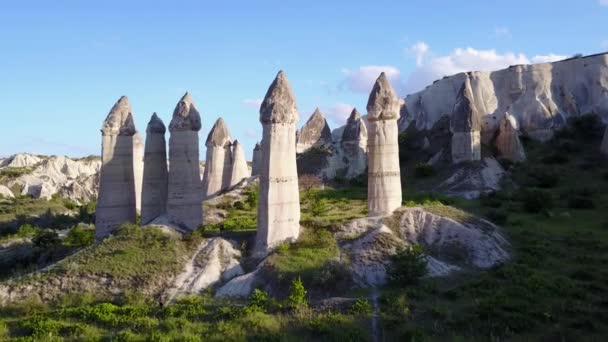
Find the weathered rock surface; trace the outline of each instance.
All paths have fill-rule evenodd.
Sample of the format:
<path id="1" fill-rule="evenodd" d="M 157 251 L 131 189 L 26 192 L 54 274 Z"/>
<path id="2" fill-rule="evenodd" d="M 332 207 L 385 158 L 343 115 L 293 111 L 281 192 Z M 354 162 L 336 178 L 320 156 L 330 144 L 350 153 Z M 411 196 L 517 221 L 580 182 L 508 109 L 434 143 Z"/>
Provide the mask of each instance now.
<path id="1" fill-rule="evenodd" d="M 261 157 L 261 147 L 260 143 L 256 143 L 256 144 L 253 150 L 252 159 L 252 166 L 251 175 L 254 176 L 259 175 L 260 171 L 262 155 Z"/>
<path id="2" fill-rule="evenodd" d="M 14 195 L 11 190 L 7 187 L 3 185 L 0 185 L 0 196 L 6 198 L 14 198 Z"/>
<path id="3" fill-rule="evenodd" d="M 301 153 L 312 147 L 325 145 L 331 143 L 332 139 L 331 135 L 331 131 L 325 118 L 318 108 L 316 108 L 312 115 L 298 133 L 297 136 L 297 141 L 296 152 Z"/>
<path id="4" fill-rule="evenodd" d="M 500 156 L 513 162 L 523 162 L 526 158 L 525 150 L 519 137 L 518 125 L 516 119 L 506 112 L 499 126 L 498 134 L 496 138 L 495 145 Z"/>
<path id="5" fill-rule="evenodd" d="M 147 126 L 144 159 L 144 170 L 143 175 L 141 220 L 142 224 L 146 224 L 160 216 L 166 214 L 168 190 L 168 171 L 166 149 L 166 142 L 165 138 L 166 128 L 161 119 L 154 112 Z"/>
<path id="6" fill-rule="evenodd" d="M 134 159 L 133 155 L 134 147 L 133 136 L 136 132 L 133 120 L 131 108 L 127 98 L 123 95 L 113 107 L 104 122 L 101 130 L 102 134 L 102 164 L 100 172 L 99 193 L 96 214 L 96 239 L 103 239 L 109 235 L 122 224 L 128 222 L 134 223 L 136 218 L 136 200 L 134 174 Z"/>
<path id="7" fill-rule="evenodd" d="M 260 184 L 256 241 L 254 254 L 261 256 L 266 255 L 268 251 L 283 241 L 297 239 L 300 229 L 300 210 L 298 180 L 296 160 L 296 129 L 295 125 L 298 120 L 298 116 L 295 99 L 290 85 L 284 73 L 280 71 L 269 88 L 260 109 L 260 121 L 263 125 L 262 156 L 260 175 Z"/>
<path id="8" fill-rule="evenodd" d="M 206 143 L 207 153 L 206 151 L 205 169 L 202 183 L 203 191 L 203 195 L 205 199 L 213 197 L 225 190 L 230 186 L 232 163 L 231 138 L 227 127 L 223 119 L 219 118 L 213 126 L 207 138 Z"/>
<path id="9" fill-rule="evenodd" d="M 420 243 L 429 254 L 426 256 L 428 276 L 444 276 L 461 269 L 488 269 L 509 259 L 509 245 L 496 226 L 485 220 L 474 218 L 467 222 L 461 222 L 448 217 L 437 215 L 422 208 L 414 208 L 399 208 L 390 219 L 373 217 L 355 220 L 342 227 L 336 235 L 344 258 L 349 259 L 355 283 L 362 287 L 382 285 L 387 281 L 387 268 L 391 257 L 399 248 Z"/>
<path id="10" fill-rule="evenodd" d="M 481 141 L 479 115 L 476 109 L 473 105 L 473 96 L 468 75 L 458 93 L 457 97 L 451 117 L 450 123 L 452 134 L 452 140 L 451 144 L 452 158 L 453 163 L 457 163 L 465 161 L 476 161 L 481 159 Z"/>
<path id="11" fill-rule="evenodd" d="M 368 135 L 366 126 L 359 113 L 355 107 L 349 117 L 343 131 L 340 143 L 346 159 L 348 167 L 345 177 L 348 179 L 355 177 L 363 173 L 367 166 L 367 141 Z"/>
<path id="12" fill-rule="evenodd" d="M 232 163 L 230 173 L 230 180 L 228 188 L 233 187 L 244 179 L 250 177 L 250 174 L 245 155 L 242 145 L 236 139 L 232 145 Z"/>
<path id="13" fill-rule="evenodd" d="M 25 173 L 18 177 L 7 181 L 5 186 L 19 190 L 20 195 L 30 195 L 36 198 L 50 199 L 53 195 L 58 194 L 77 203 L 87 202 L 97 198 L 99 170 L 101 165 L 101 160 L 97 157 L 90 157 L 78 159 L 73 159 L 63 156 L 36 156 L 24 154 L 17 154 L 6 159 L 2 168 L 29 168 L 32 172 Z"/>
<path id="14" fill-rule="evenodd" d="M 137 131 L 133 136 L 133 165 L 135 188 L 136 209 L 137 213 L 141 214 L 142 200 L 142 192 L 144 168 L 144 154 L 145 144 L 144 140 L 140 134 Z"/>
<path id="15" fill-rule="evenodd" d="M 215 296 L 221 298 L 241 298 L 246 297 L 258 286 L 263 282 L 262 275 L 263 274 L 265 261 L 261 261 L 254 271 L 234 278 L 216 290 Z"/>
<path id="16" fill-rule="evenodd" d="M 202 222 L 202 186 L 200 177 L 199 154 L 199 141 L 198 132 L 201 128 L 200 115 L 193 102 L 190 94 L 186 93 L 177 105 L 174 111 L 172 120 L 169 126 L 170 135 L 169 148 L 169 172 L 167 210 L 167 216 L 174 223 L 188 230 L 195 230 Z"/>
<path id="17" fill-rule="evenodd" d="M 163 302 L 169 302 L 178 295 L 189 294 L 197 294 L 210 287 L 216 285 L 221 282 L 226 282 L 236 277 L 245 274 L 239 262 L 241 255 L 240 251 L 235 249 L 232 242 L 217 237 L 204 240 L 192 257 L 185 266 L 184 271 L 176 277 L 172 286 L 167 289 L 163 295 Z"/>
<path id="18" fill-rule="evenodd" d="M 397 119 L 399 118 L 399 109 L 400 103 L 385 74 L 381 72 L 370 94 L 367 105 L 369 126 L 368 131 L 368 207 L 370 216 L 384 215 L 392 213 L 392 211 L 401 206 L 402 198 L 400 175 L 398 135 Z"/>
<path id="19" fill-rule="evenodd" d="M 457 196 L 470 199 L 479 197 L 482 194 L 500 190 L 500 181 L 504 175 L 504 170 L 498 162 L 493 158 L 488 157 L 479 162 L 466 164 L 461 164 L 455 167 L 450 177 L 440 183 L 434 190 L 448 195 Z"/>
<path id="20" fill-rule="evenodd" d="M 577 57 L 558 62 L 527 65 L 518 65 L 494 72 L 470 72 L 471 86 L 474 97 L 472 105 L 480 115 L 482 125 L 481 130 L 483 142 L 488 143 L 492 138 L 506 112 L 514 116 L 520 124 L 520 129 L 524 135 L 542 141 L 549 140 L 555 130 L 563 126 L 569 117 L 590 113 L 595 113 L 608 122 L 608 54 L 604 53 L 585 57 Z M 431 128 L 443 115 L 452 113 L 458 92 L 467 77 L 464 72 L 437 81 L 422 91 L 409 95 L 405 99 L 400 122 L 400 131 L 405 130 L 413 121 L 419 130 Z"/>

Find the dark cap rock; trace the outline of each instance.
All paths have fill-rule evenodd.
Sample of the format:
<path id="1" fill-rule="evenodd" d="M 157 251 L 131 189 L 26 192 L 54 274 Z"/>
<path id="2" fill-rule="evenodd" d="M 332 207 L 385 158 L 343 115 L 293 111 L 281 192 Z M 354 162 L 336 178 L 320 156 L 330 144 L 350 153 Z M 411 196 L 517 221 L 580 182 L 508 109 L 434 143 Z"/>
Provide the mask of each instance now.
<path id="1" fill-rule="evenodd" d="M 122 96 L 113 106 L 103 123 L 101 131 L 103 135 L 109 135 L 132 136 L 136 133 L 136 131 L 131 108 L 128 98 L 126 96 Z"/>
<path id="2" fill-rule="evenodd" d="M 149 122 L 147 126 L 146 133 L 149 134 L 165 134 L 166 132 L 166 128 L 162 120 L 158 117 L 157 113 L 153 113 Z"/>
<path id="3" fill-rule="evenodd" d="M 225 146 L 231 143 L 230 133 L 229 132 L 227 126 L 221 117 L 216 120 L 213 126 L 208 135 L 205 145 L 209 147 L 214 146 Z"/>
<path id="4" fill-rule="evenodd" d="M 400 101 L 393 89 L 384 72 L 382 72 L 376 81 L 369 96 L 367 107 L 369 121 L 388 120 L 398 119 L 400 110 Z"/>
<path id="5" fill-rule="evenodd" d="M 186 93 L 177 104 L 173 113 L 173 116 L 168 129 L 172 132 L 177 131 L 199 131 L 201 127 L 201 120 L 200 115 L 194 104 L 194 103 L 190 94 Z"/>
<path id="6" fill-rule="evenodd" d="M 295 99 L 291 86 L 284 72 L 280 70 L 276 77 L 270 86 L 260 107 L 260 122 L 264 124 L 283 123 L 296 123 L 299 119 Z"/>

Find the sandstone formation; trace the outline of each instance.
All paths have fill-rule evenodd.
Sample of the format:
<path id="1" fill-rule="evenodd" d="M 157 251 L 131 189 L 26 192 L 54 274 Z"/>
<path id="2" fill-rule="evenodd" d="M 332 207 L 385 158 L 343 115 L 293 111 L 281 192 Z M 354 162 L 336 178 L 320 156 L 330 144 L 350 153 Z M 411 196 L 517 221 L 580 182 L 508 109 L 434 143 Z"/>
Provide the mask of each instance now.
<path id="1" fill-rule="evenodd" d="M 370 216 L 391 214 L 397 208 L 401 206 L 402 196 L 400 173 L 397 120 L 399 116 L 399 109 L 400 103 L 385 74 L 381 73 L 375 83 L 368 100 L 367 106 L 369 126 L 368 131 L 368 207 Z"/>
<path id="2" fill-rule="evenodd" d="M 595 113 L 602 117 L 604 121 L 608 121 L 608 53 L 582 57 L 576 57 L 557 62 L 528 65 L 516 65 L 502 70 L 491 72 L 469 72 L 472 91 L 474 96 L 472 105 L 480 115 L 482 139 L 486 144 L 492 139 L 505 113 L 509 112 L 520 124 L 519 128 L 524 135 L 542 141 L 548 140 L 556 129 L 561 128 L 569 117 L 590 113 Z M 399 130 L 404 131 L 413 122 L 418 130 L 430 129 L 443 115 L 452 113 L 458 92 L 467 77 L 464 72 L 438 80 L 422 91 L 407 96 L 402 111 Z"/>
<path id="3" fill-rule="evenodd" d="M 43 160 L 38 156 L 26 153 L 20 153 L 12 156 L 8 158 L 4 159 L 0 162 L 0 168 L 9 167 L 17 167 L 21 168 L 28 167 L 33 167 Z"/>
<path id="4" fill-rule="evenodd" d="M 14 198 L 14 194 L 13 193 L 9 188 L 4 185 L 0 185 L 0 198 L 4 197 L 5 198 Z"/>
<path id="5" fill-rule="evenodd" d="M 500 124 L 500 125 L 496 139 L 495 144 L 499 154 L 501 157 L 514 162 L 520 162 L 526 159 L 525 151 L 519 136 L 518 124 L 515 118 L 506 112 Z"/>
<path id="6" fill-rule="evenodd" d="M 297 141 L 296 152 L 301 153 L 312 147 L 321 146 L 331 143 L 332 139 L 331 135 L 331 131 L 325 118 L 317 107 L 314 112 L 305 124 L 297 134 Z"/>
<path id="7" fill-rule="evenodd" d="M 166 150 L 166 142 L 165 138 L 166 128 L 164 122 L 154 112 L 146 128 L 146 135 L 143 176 L 141 220 L 142 224 L 146 224 L 158 217 L 166 213 L 167 204 L 168 182 L 168 174 Z"/>
<path id="8" fill-rule="evenodd" d="M 202 222 L 202 190 L 199 166 L 199 143 L 198 132 L 201 127 L 200 115 L 193 102 L 190 94 L 186 93 L 176 106 L 169 128 L 170 133 L 169 146 L 169 164 L 167 214 L 169 220 L 187 230 L 195 230 Z"/>
<path id="9" fill-rule="evenodd" d="M 505 171 L 497 160 L 493 158 L 487 157 L 476 163 L 465 163 L 461 164 L 450 174 L 448 178 L 440 182 L 434 189 L 434 191 L 452 196 L 456 196 L 471 199 L 476 198 L 483 194 L 494 192 L 500 190 L 501 186 L 500 182 L 504 175 Z"/>
<path id="10" fill-rule="evenodd" d="M 99 191 L 96 214 L 96 239 L 100 240 L 109 235 L 122 224 L 126 222 L 134 223 L 136 218 L 136 202 L 134 172 L 134 160 L 133 156 L 134 146 L 133 136 L 136 132 L 130 104 L 127 97 L 123 95 L 113 107 L 104 122 L 101 130 L 102 134 L 102 164 L 100 172 Z"/>
<path id="11" fill-rule="evenodd" d="M 359 113 L 355 107 L 351 113 L 343 130 L 340 142 L 342 148 L 348 161 L 348 168 L 345 177 L 349 179 L 359 175 L 364 171 L 367 166 L 367 141 L 368 135 L 366 126 Z"/>
<path id="12" fill-rule="evenodd" d="M 134 148 L 133 155 L 133 159 L 134 167 L 133 165 L 135 186 L 136 204 L 136 209 L 137 213 L 141 214 L 142 200 L 142 188 L 144 168 L 144 151 L 145 145 L 144 141 L 139 132 L 136 132 L 133 137 L 133 142 Z"/>
<path id="13" fill-rule="evenodd" d="M 260 256 L 266 255 L 271 248 L 284 241 L 296 239 L 299 235 L 300 206 L 296 160 L 296 129 L 295 125 L 299 118 L 294 95 L 288 80 L 281 70 L 269 88 L 260 109 L 260 118 L 263 128 L 262 158 L 260 172 L 260 185 L 258 211 L 257 231 L 254 254 Z"/>
<path id="14" fill-rule="evenodd" d="M 205 144 L 207 148 L 205 163 L 205 167 L 202 184 L 204 198 L 210 198 L 216 196 L 222 191 L 226 190 L 230 185 L 230 181 L 232 164 L 231 137 L 223 118 L 219 118 L 213 126 L 208 136 Z"/>
<path id="15" fill-rule="evenodd" d="M 262 159 L 261 152 L 261 148 L 260 143 L 256 143 L 256 144 L 253 150 L 252 161 L 252 168 L 251 175 L 254 176 L 259 175 L 260 171 L 261 157 Z"/>
<path id="16" fill-rule="evenodd" d="M 452 138 L 451 144 L 452 162 L 456 164 L 463 161 L 473 161 L 480 160 L 481 156 L 481 142 L 479 116 L 473 104 L 473 97 L 469 79 L 467 76 L 458 94 L 458 98 L 454 105 L 450 122 L 451 126 Z"/>
<path id="17" fill-rule="evenodd" d="M 230 188 L 242 181 L 244 178 L 248 178 L 250 176 L 249 171 L 245 157 L 244 151 L 242 145 L 236 139 L 232 145 L 232 162 L 230 174 L 230 179 L 229 188 Z"/>
<path id="18" fill-rule="evenodd" d="M 603 140 L 602 141 L 600 150 L 603 155 L 608 156 L 608 126 L 607 126 L 603 136 Z"/>

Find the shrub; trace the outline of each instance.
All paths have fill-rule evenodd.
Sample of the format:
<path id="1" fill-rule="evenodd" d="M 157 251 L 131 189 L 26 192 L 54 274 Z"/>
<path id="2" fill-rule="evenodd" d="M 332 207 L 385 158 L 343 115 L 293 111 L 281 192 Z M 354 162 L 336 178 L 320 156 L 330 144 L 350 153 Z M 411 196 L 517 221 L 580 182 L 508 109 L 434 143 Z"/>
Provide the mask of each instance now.
<path id="1" fill-rule="evenodd" d="M 355 302 L 350 309 L 350 312 L 357 315 L 361 315 L 366 316 L 371 314 L 372 312 L 372 308 L 371 304 L 367 298 L 359 297 Z"/>
<path id="2" fill-rule="evenodd" d="M 488 219 L 496 224 L 501 225 L 505 224 L 507 222 L 508 216 L 504 211 L 500 210 L 490 210 L 485 214 Z"/>
<path id="3" fill-rule="evenodd" d="M 502 205 L 502 201 L 501 200 L 497 195 L 496 193 L 492 192 L 493 193 L 483 194 L 479 197 L 480 201 L 481 204 L 486 207 L 497 208 L 498 208 Z"/>
<path id="4" fill-rule="evenodd" d="M 247 192 L 247 195 L 246 202 L 250 208 L 257 208 L 259 195 L 259 189 L 258 185 Z"/>
<path id="5" fill-rule="evenodd" d="M 249 298 L 249 303 L 248 307 L 250 310 L 264 312 L 266 311 L 268 304 L 268 293 L 262 290 L 256 288 L 252 293 Z"/>
<path id="6" fill-rule="evenodd" d="M 312 215 L 317 216 L 321 215 L 322 214 L 327 211 L 327 207 L 325 199 L 321 198 L 316 195 L 314 195 L 310 197 L 311 202 L 310 205 L 310 210 Z"/>
<path id="7" fill-rule="evenodd" d="M 291 284 L 289 297 L 288 298 L 288 305 L 293 309 L 305 307 L 307 306 L 306 296 L 307 292 L 302 282 L 301 277 L 296 277 L 298 278 L 293 279 Z"/>
<path id="8" fill-rule="evenodd" d="M 549 169 L 545 168 L 532 168 L 528 173 L 529 180 L 528 185 L 532 187 L 548 188 L 552 188 L 556 186 L 559 182 L 559 178 L 557 174 L 553 171 Z"/>
<path id="9" fill-rule="evenodd" d="M 524 210 L 531 213 L 539 213 L 548 210 L 552 209 L 554 204 L 551 194 L 546 191 L 537 189 L 530 189 L 523 192 L 522 198 Z"/>
<path id="10" fill-rule="evenodd" d="M 420 178 L 425 178 L 433 176 L 435 174 L 435 170 L 433 166 L 425 163 L 419 163 L 415 165 L 414 172 L 415 177 Z"/>
<path id="11" fill-rule="evenodd" d="M 65 239 L 65 243 L 70 246 L 77 247 L 84 247 L 90 245 L 94 242 L 95 237 L 95 233 L 94 229 L 86 229 L 79 225 L 72 228 L 68 233 Z"/>
<path id="12" fill-rule="evenodd" d="M 388 271 L 389 279 L 396 285 L 401 287 L 402 286 L 413 285 L 417 283 L 422 276 L 427 274 L 426 262 L 421 245 L 413 245 L 401 249 L 391 258 L 392 263 L 390 265 Z"/>
<path id="13" fill-rule="evenodd" d="M 245 208 L 244 203 L 240 201 L 235 201 L 233 204 L 233 208 L 239 210 L 244 210 Z"/>
<path id="14" fill-rule="evenodd" d="M 43 230 L 38 232 L 36 236 L 32 240 L 35 246 L 45 248 L 57 245 L 60 243 L 60 239 L 58 235 L 55 231 L 49 230 Z"/>

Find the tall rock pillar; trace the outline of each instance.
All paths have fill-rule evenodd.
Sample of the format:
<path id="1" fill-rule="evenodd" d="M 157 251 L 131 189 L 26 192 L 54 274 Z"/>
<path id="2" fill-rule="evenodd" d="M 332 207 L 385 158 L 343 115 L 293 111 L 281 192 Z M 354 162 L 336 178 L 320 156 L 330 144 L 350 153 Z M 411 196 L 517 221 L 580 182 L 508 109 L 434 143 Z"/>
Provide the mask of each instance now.
<path id="1" fill-rule="evenodd" d="M 123 95 L 112 108 L 104 122 L 101 130 L 102 136 L 102 165 L 100 171 L 100 180 L 96 216 L 96 239 L 101 240 L 109 235 L 122 224 L 127 222 L 134 223 L 136 219 L 136 202 L 134 172 L 134 160 L 133 156 L 134 148 L 133 136 L 136 132 L 130 104 L 127 97 Z"/>
<path id="2" fill-rule="evenodd" d="M 168 186 L 168 174 L 166 150 L 166 142 L 165 138 L 166 128 L 161 119 L 154 112 L 147 126 L 146 135 L 144 159 L 142 194 L 142 199 L 141 220 L 142 224 L 147 224 L 156 218 L 166 213 Z"/>
<path id="3" fill-rule="evenodd" d="M 252 161 L 252 168 L 251 175 L 254 176 L 259 175 L 260 171 L 261 157 L 261 147 L 260 143 L 256 143 L 256 144 L 253 150 Z"/>
<path id="4" fill-rule="evenodd" d="M 141 215 L 142 201 L 142 186 L 143 182 L 144 162 L 144 141 L 141 135 L 137 131 L 133 137 L 133 164 L 135 188 L 136 204 L 136 212 Z"/>
<path id="5" fill-rule="evenodd" d="M 230 174 L 231 175 L 230 182 L 230 187 L 234 186 L 240 182 L 245 178 L 248 178 L 250 174 L 245 157 L 244 151 L 241 144 L 236 139 L 232 145 L 232 166 Z"/>
<path id="6" fill-rule="evenodd" d="M 526 158 L 525 151 L 520 139 L 519 136 L 517 121 L 513 116 L 508 113 L 505 113 L 499 127 L 498 134 L 496 137 L 495 145 L 500 156 L 513 162 L 523 162 Z"/>
<path id="7" fill-rule="evenodd" d="M 346 177 L 349 179 L 364 173 L 365 169 L 367 166 L 367 157 L 366 153 L 367 149 L 367 141 L 368 135 L 366 125 L 362 120 L 359 112 L 354 107 L 348 119 L 341 138 L 341 145 L 349 161 Z"/>
<path id="8" fill-rule="evenodd" d="M 199 166 L 199 141 L 198 132 L 201 127 L 201 119 L 189 93 L 186 93 L 179 102 L 174 110 L 173 117 L 169 126 L 170 135 L 169 146 L 169 166 L 167 212 L 169 220 L 186 230 L 195 230 L 202 222 L 202 191 Z"/>
<path id="9" fill-rule="evenodd" d="M 232 166 L 231 137 L 223 118 L 219 118 L 213 126 L 208 136 L 205 144 L 207 149 L 206 154 L 205 167 L 202 185 L 204 198 L 210 198 L 216 196 L 222 191 L 227 189 L 230 185 L 230 174 Z"/>
<path id="10" fill-rule="evenodd" d="M 300 228 L 300 210 L 298 181 L 296 161 L 296 123 L 299 119 L 294 95 L 288 80 L 281 70 L 269 88 L 260 109 L 260 121 L 263 127 L 263 134 L 260 173 L 260 187 L 258 211 L 257 233 L 254 254 L 258 256 L 266 255 L 270 249 L 284 241 L 298 239 Z"/>
<path id="11" fill-rule="evenodd" d="M 402 194 L 400 174 L 398 138 L 398 126 L 397 122 L 399 118 L 400 102 L 384 73 L 380 74 L 370 94 L 367 105 L 369 127 L 368 128 L 368 207 L 370 216 L 388 215 L 401 206 L 402 200 Z"/>
<path id="12" fill-rule="evenodd" d="M 456 100 L 451 118 L 451 127 L 452 135 L 451 148 L 452 160 L 454 164 L 465 161 L 476 161 L 481 159 L 481 138 L 480 133 L 481 127 L 479 114 L 473 104 L 473 97 L 468 74 L 463 84 L 460 89 Z"/>

